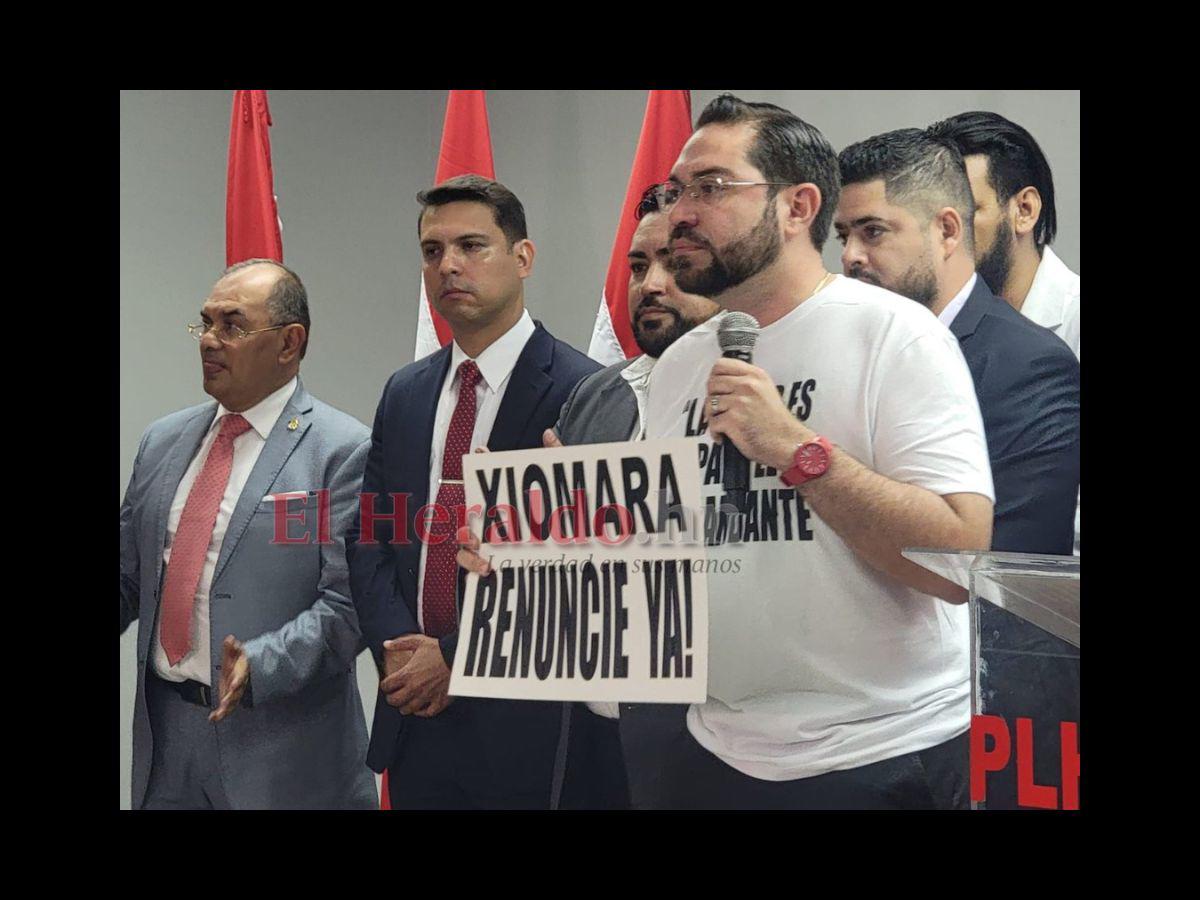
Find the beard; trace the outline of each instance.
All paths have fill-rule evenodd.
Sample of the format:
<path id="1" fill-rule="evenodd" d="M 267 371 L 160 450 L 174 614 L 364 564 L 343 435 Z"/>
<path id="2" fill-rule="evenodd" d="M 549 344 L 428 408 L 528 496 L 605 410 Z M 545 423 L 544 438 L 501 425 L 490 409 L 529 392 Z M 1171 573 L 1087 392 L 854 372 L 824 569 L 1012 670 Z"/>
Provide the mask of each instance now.
<path id="1" fill-rule="evenodd" d="M 849 277 L 866 282 L 893 292 L 931 308 L 936 298 L 938 287 L 935 274 L 927 259 L 922 259 L 912 266 L 891 284 L 885 284 L 876 273 L 868 271 L 856 264 L 844 273 Z"/>
<path id="2" fill-rule="evenodd" d="M 1012 265 L 1013 250 L 1015 239 L 1010 221 L 1005 220 L 1000 223 L 991 246 L 981 254 L 976 267 L 978 273 L 996 296 L 1001 296 L 1007 282 Z"/>
<path id="3" fill-rule="evenodd" d="M 923 267 L 919 264 L 907 270 L 892 290 L 931 309 L 937 296 L 938 288 L 935 272 L 929 267 Z"/>
<path id="4" fill-rule="evenodd" d="M 712 259 L 706 268 L 697 268 L 688 259 L 680 259 L 673 268 L 677 285 L 685 292 L 713 298 L 764 270 L 776 260 L 780 253 L 781 241 L 774 215 L 774 204 L 768 201 L 758 224 L 747 234 L 729 244 L 719 253 L 712 245 L 685 229 L 678 227 L 672 232 L 672 238 L 683 238 L 706 248 Z"/>
<path id="5" fill-rule="evenodd" d="M 658 358 L 673 343 L 699 323 L 686 320 L 675 310 L 650 300 L 640 305 L 633 327 L 634 338 L 639 348 L 649 357 Z M 639 320 L 642 308 L 658 310 L 669 315 L 671 320 L 663 322 L 656 321 L 644 324 Z"/>

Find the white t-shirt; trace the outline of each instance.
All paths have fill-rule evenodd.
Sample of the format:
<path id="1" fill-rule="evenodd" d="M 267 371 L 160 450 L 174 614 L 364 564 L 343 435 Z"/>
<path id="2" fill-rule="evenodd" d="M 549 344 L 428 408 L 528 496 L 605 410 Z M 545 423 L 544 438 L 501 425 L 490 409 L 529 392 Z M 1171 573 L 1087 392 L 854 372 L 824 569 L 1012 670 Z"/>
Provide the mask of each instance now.
<path id="1" fill-rule="evenodd" d="M 751 508 L 742 543 L 709 543 L 709 610 L 709 700 L 688 710 L 688 727 L 700 744 L 743 773 L 766 780 L 790 780 L 865 765 L 939 744 L 968 729 L 970 713 L 968 610 L 910 589 L 867 566 L 771 469 L 751 463 Z M 842 276 L 761 332 L 752 359 L 782 386 L 782 399 L 805 424 L 882 476 L 941 494 L 968 492 L 994 497 L 983 426 L 970 374 L 955 337 L 927 308 L 877 287 Z M 713 451 L 705 417 L 706 380 L 721 352 L 717 340 L 720 315 L 680 338 L 660 359 L 652 372 L 647 408 L 647 439 L 699 433 L 704 503 L 720 502 L 720 467 L 702 459 Z"/>

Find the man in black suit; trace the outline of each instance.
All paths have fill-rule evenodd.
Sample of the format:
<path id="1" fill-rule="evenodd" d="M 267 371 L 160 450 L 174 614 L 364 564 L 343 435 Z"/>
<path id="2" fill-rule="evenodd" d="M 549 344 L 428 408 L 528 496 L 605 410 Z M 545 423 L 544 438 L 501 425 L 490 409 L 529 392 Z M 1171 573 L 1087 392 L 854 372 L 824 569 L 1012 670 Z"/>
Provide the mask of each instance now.
<path id="1" fill-rule="evenodd" d="M 957 148 L 913 127 L 879 135 L 847 147 L 838 155 L 843 186 L 834 225 L 842 245 L 844 274 L 884 287 L 927 306 L 957 337 L 974 381 L 987 439 L 996 496 L 992 550 L 1070 555 L 1072 551 L 1075 498 L 1079 483 L 1079 363 L 1062 339 L 1016 312 L 1010 305 L 995 296 L 974 269 L 974 203 L 964 161 Z"/>
<path id="2" fill-rule="evenodd" d="M 367 762 L 374 771 L 388 770 L 392 808 L 548 808 L 562 716 L 561 703 L 448 697 L 450 670 L 458 640 L 459 586 L 455 534 L 467 522 L 462 481 L 461 455 L 481 446 L 496 451 L 538 447 L 575 383 L 601 366 L 549 334 L 524 308 L 523 282 L 531 273 L 535 254 L 520 201 L 500 183 L 468 174 L 417 194 L 422 210 L 418 220 L 426 295 L 454 332 L 453 343 L 395 373 L 387 382 L 375 417 L 360 514 L 347 540 L 352 590 L 363 634 L 380 670 L 381 682 Z"/>

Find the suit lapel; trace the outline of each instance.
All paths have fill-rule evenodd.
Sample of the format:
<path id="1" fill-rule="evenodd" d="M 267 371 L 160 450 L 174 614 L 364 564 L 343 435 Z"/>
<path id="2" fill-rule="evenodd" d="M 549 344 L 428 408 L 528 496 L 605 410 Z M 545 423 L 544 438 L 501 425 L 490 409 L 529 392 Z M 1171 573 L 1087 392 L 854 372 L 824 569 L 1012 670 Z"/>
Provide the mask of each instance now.
<path id="1" fill-rule="evenodd" d="M 297 386 L 291 398 L 277 420 L 242 490 L 229 522 L 215 569 L 212 581 L 216 583 L 262 499 L 270 490 L 283 466 L 312 424 L 311 418 L 312 398 L 297 377 Z M 299 418 L 299 426 L 292 431 L 287 428 L 293 418 Z M 306 487 L 289 485 L 289 488 Z"/>
<path id="2" fill-rule="evenodd" d="M 164 551 L 170 506 L 186 469 L 196 454 L 216 414 L 217 404 L 213 402 L 204 407 L 185 424 L 174 444 L 163 475 L 158 481 L 159 496 L 157 502 L 155 524 L 156 546 L 156 584 L 161 584 Z"/>
<path id="3" fill-rule="evenodd" d="M 981 276 L 976 275 L 976 282 L 968 298 L 951 323 L 950 330 L 961 342 L 972 335 L 987 312 L 987 304 L 992 295 L 984 280 Z"/>
<path id="4" fill-rule="evenodd" d="M 526 343 L 513 369 L 487 445 L 489 450 L 496 451 L 518 449 L 526 428 L 536 413 L 543 398 L 553 385 L 553 380 L 546 374 L 553 361 L 553 340 L 539 322 L 535 322 L 535 331 Z"/>

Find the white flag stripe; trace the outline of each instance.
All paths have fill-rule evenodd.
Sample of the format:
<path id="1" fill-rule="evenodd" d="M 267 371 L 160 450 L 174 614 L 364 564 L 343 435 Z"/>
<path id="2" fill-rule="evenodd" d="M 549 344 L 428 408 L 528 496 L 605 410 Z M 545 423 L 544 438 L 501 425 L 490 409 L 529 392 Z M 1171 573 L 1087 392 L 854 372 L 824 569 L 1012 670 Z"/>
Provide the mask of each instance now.
<path id="1" fill-rule="evenodd" d="M 439 350 L 441 346 L 436 331 L 425 290 L 423 277 L 422 276 L 420 286 L 419 310 L 414 353 L 414 361 L 421 359 Z"/>
<path id="2" fill-rule="evenodd" d="M 588 351 L 588 356 L 605 366 L 624 361 L 626 357 L 621 347 L 612 325 L 610 312 L 606 295 L 603 290 Z"/>

